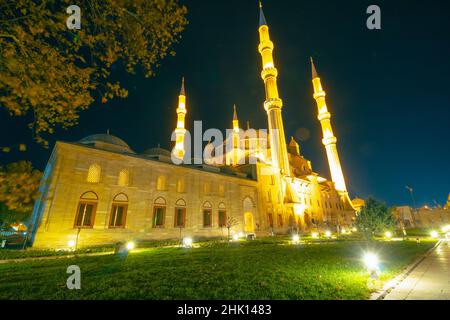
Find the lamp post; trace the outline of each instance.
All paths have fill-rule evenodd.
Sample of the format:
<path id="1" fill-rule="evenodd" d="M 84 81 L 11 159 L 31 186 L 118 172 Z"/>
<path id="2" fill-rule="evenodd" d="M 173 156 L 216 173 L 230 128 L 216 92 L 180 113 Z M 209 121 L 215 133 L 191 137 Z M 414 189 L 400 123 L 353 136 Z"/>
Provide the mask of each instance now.
<path id="1" fill-rule="evenodd" d="M 412 217 L 414 221 L 415 226 L 416 224 L 416 220 L 415 213 L 417 213 L 416 210 L 416 204 L 415 199 L 413 195 L 413 188 L 409 186 L 405 186 L 405 187 L 408 191 L 410 194 L 412 200 L 413 208 L 413 217 Z"/>

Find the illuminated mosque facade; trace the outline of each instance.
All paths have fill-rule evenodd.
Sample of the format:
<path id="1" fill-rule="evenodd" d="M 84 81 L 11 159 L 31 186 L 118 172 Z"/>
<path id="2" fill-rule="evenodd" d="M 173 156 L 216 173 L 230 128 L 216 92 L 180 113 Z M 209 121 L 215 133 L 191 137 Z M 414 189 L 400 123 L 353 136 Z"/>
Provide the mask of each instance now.
<path id="1" fill-rule="evenodd" d="M 124 140 L 109 134 L 95 134 L 76 142 L 57 142 L 46 167 L 33 213 L 31 228 L 33 245 L 37 247 L 64 248 L 75 243 L 79 247 L 127 241 L 143 241 L 181 238 L 187 236 L 195 238 L 225 237 L 229 227 L 233 234 L 261 236 L 329 230 L 336 232 L 351 228 L 355 218 L 355 209 L 350 201 L 337 149 L 337 140 L 333 132 L 330 113 L 326 103 L 326 95 L 312 59 L 312 84 L 327 157 L 331 175 L 331 181 L 312 171 L 311 162 L 302 156 L 299 145 L 292 137 L 287 144 L 284 131 L 282 115 L 283 102 L 279 96 L 277 84 L 278 73 L 273 58 L 274 45 L 270 37 L 269 28 L 261 6 L 259 26 L 259 50 L 262 60 L 261 76 L 265 87 L 266 97 L 263 104 L 268 120 L 268 134 L 250 135 L 248 130 L 242 134 L 236 109 L 234 110 L 232 135 L 221 145 L 208 144 L 203 151 L 212 151 L 209 159 L 200 164 L 191 164 L 192 157 L 187 150 L 185 120 L 188 113 L 188 100 L 183 81 L 177 108 L 177 123 L 174 133 L 175 144 L 172 152 L 158 147 L 137 154 Z"/>

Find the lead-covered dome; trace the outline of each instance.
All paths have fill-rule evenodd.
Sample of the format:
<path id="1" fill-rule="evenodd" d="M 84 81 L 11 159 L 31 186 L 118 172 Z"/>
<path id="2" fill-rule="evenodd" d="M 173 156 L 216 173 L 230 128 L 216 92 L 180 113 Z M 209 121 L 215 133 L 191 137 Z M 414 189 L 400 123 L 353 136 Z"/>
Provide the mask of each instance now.
<path id="1" fill-rule="evenodd" d="M 96 148 L 111 151 L 118 152 L 131 153 L 135 153 L 125 141 L 113 135 L 107 134 L 95 134 L 86 137 L 80 140 L 79 143 L 86 145 L 92 146 Z"/>

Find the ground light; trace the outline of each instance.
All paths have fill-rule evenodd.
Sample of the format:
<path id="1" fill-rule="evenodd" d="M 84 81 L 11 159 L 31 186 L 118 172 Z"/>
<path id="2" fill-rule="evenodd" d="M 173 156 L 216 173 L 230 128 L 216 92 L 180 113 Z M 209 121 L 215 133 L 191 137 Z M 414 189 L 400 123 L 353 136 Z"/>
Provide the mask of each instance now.
<path id="1" fill-rule="evenodd" d="M 332 231 L 327 231 L 326 230 L 325 235 L 327 238 L 331 238 L 332 233 L 330 232 Z"/>
<path id="2" fill-rule="evenodd" d="M 379 261 L 379 259 L 377 255 L 373 253 L 369 252 L 364 254 L 363 259 L 365 265 L 370 274 L 372 279 L 378 279 Z"/>
<path id="3" fill-rule="evenodd" d="M 295 245 L 296 244 L 300 243 L 300 236 L 298 234 L 294 234 L 292 237 L 292 241 Z"/>
<path id="4" fill-rule="evenodd" d="M 433 230 L 430 234 L 432 238 L 438 238 L 439 235 L 437 231 Z"/>
<path id="5" fill-rule="evenodd" d="M 238 241 L 239 239 L 239 235 L 238 234 L 234 234 L 232 237 L 233 242 L 234 241 Z"/>
<path id="6" fill-rule="evenodd" d="M 313 232 L 311 235 L 312 238 L 318 238 L 318 236 L 319 236 L 317 232 Z"/>
<path id="7" fill-rule="evenodd" d="M 445 233 L 450 231 L 450 225 L 447 225 L 442 227 L 442 232 L 444 232 Z"/>
<path id="8" fill-rule="evenodd" d="M 353 227 L 352 230 L 352 232 L 357 232 L 358 231 L 356 227 Z"/>
<path id="9" fill-rule="evenodd" d="M 69 240 L 67 244 L 70 249 L 73 250 L 76 244 L 74 240 Z"/>
<path id="10" fill-rule="evenodd" d="M 135 243 L 131 241 L 127 242 L 126 247 L 128 251 L 129 249 L 129 251 L 134 249 L 135 247 Z"/>
<path id="11" fill-rule="evenodd" d="M 341 229 L 341 234 L 346 234 L 347 232 L 348 231 L 344 228 Z"/>
<path id="12" fill-rule="evenodd" d="M 184 239 L 183 237 L 183 247 L 186 248 L 192 248 L 193 246 L 193 239 L 189 237 L 185 237 Z"/>
<path id="13" fill-rule="evenodd" d="M 386 231 L 384 235 L 385 235 L 385 238 L 390 239 L 392 238 L 392 233 L 390 231 Z"/>

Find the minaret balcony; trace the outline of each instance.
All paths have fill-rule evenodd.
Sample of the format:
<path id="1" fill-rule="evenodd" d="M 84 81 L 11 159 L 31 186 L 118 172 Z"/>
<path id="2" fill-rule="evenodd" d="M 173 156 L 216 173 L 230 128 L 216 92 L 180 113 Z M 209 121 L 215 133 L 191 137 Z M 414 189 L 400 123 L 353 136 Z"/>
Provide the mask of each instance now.
<path id="1" fill-rule="evenodd" d="M 283 103 L 281 99 L 277 98 L 270 98 L 272 99 L 267 99 L 264 103 L 264 107 L 266 111 L 267 112 L 271 110 L 272 109 L 281 109 L 283 105 Z"/>
<path id="2" fill-rule="evenodd" d="M 322 113 L 318 115 L 318 120 L 321 121 L 327 119 L 331 119 L 331 114 L 328 112 L 324 112 L 326 113 Z"/>
<path id="3" fill-rule="evenodd" d="M 332 144 L 336 144 L 337 142 L 337 138 L 333 136 L 331 137 L 330 137 L 322 139 L 322 142 L 324 146 L 327 146 Z"/>
<path id="4" fill-rule="evenodd" d="M 320 92 L 315 92 L 313 96 L 316 101 L 319 98 L 325 98 L 326 96 L 326 95 L 325 91 L 318 91 Z"/>
<path id="5" fill-rule="evenodd" d="M 261 42 L 258 47 L 259 52 L 261 53 L 265 50 L 268 49 L 272 51 L 274 49 L 274 45 L 272 41 L 263 41 L 265 42 Z"/>
<path id="6" fill-rule="evenodd" d="M 277 78 L 278 74 L 278 72 L 276 68 L 274 67 L 267 67 L 262 70 L 261 75 L 262 79 L 265 80 L 270 77 L 272 77 Z"/>

